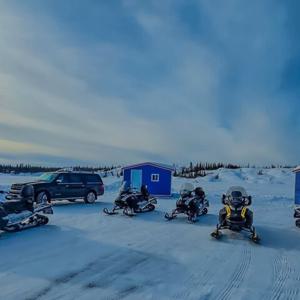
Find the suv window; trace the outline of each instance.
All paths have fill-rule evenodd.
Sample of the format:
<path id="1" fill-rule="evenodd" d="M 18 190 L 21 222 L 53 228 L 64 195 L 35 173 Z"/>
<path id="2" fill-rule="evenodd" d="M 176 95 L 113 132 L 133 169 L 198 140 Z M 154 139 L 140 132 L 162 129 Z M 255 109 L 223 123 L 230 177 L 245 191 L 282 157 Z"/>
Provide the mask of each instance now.
<path id="1" fill-rule="evenodd" d="M 69 174 L 69 177 L 70 183 L 82 183 L 82 179 L 80 174 Z"/>
<path id="2" fill-rule="evenodd" d="M 97 174 L 88 174 L 86 175 L 85 176 L 86 182 L 89 183 L 102 183 L 101 177 Z"/>
<path id="3" fill-rule="evenodd" d="M 69 178 L 68 174 L 60 174 L 57 178 L 56 180 L 60 180 L 62 184 L 63 183 L 69 183 Z"/>

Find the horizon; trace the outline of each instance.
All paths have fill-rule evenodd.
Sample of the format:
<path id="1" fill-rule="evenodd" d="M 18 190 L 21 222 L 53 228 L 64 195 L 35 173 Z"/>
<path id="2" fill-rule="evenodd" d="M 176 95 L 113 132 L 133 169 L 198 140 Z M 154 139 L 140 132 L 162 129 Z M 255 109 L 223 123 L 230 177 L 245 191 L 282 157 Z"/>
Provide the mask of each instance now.
<path id="1" fill-rule="evenodd" d="M 192 163 L 192 167 L 199 165 L 203 165 L 203 170 L 206 169 L 206 165 L 208 165 L 207 170 L 211 169 L 213 164 L 219 167 L 214 169 L 221 169 L 219 168 L 232 169 L 252 168 L 259 169 L 270 169 L 275 168 L 290 169 L 294 169 L 299 167 L 299 165 L 269 164 L 271 165 L 257 165 L 248 163 L 248 164 L 223 163 L 221 162 L 194 162 L 190 162 L 186 164 L 176 163 L 169 164 L 170 168 L 172 166 L 176 169 L 174 170 L 185 168 L 189 168 Z M 1 169 L 6 167 L 14 169 L 21 168 L 30 168 L 53 169 L 66 169 L 70 168 L 77 169 L 75 168 L 84 169 L 103 169 L 107 168 L 108 169 L 113 169 L 124 168 L 132 165 L 128 164 L 121 163 L 117 164 L 81 165 L 42 165 L 26 163 L 20 163 L 6 164 L 0 163 L 0 167 Z M 140 162 L 136 164 L 150 163 L 159 164 L 159 162 Z M 220 168 L 219 165 L 224 165 Z"/>
<path id="2" fill-rule="evenodd" d="M 0 163 L 15 164 L 22 162 L 38 165 L 60 166 L 128 164 L 145 161 L 155 161 L 163 163 L 187 165 L 191 161 L 215 161 L 232 162 L 243 165 L 300 165 L 300 145 L 297 141 L 300 135 L 300 42 L 298 38 L 300 23 L 297 13 L 300 8 L 300 3 L 293 1 L 255 1 L 247 2 L 235 0 L 214 2 L 193 0 L 188 2 L 178 0 L 161 3 L 154 1 L 141 2 L 134 0 L 112 1 L 108 3 L 91 1 L 44 1 L 30 0 L 24 1 L 0 1 L 0 122 Z"/>

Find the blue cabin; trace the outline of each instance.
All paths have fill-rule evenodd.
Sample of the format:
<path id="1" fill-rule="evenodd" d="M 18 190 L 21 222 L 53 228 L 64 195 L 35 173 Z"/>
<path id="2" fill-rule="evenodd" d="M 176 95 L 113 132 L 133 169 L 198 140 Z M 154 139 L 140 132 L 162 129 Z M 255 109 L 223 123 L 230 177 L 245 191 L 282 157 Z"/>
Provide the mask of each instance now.
<path id="1" fill-rule="evenodd" d="M 298 167 L 294 170 L 294 171 L 296 175 L 295 192 L 295 203 L 296 205 L 300 205 L 300 166 Z"/>
<path id="2" fill-rule="evenodd" d="M 172 174 L 173 168 L 169 166 L 156 163 L 146 162 L 139 164 L 131 165 L 123 168 L 123 177 L 124 181 L 130 183 L 131 187 L 135 188 L 140 189 L 142 185 L 146 185 L 148 189 L 150 194 L 155 196 L 162 197 L 167 197 L 171 196 Z"/>

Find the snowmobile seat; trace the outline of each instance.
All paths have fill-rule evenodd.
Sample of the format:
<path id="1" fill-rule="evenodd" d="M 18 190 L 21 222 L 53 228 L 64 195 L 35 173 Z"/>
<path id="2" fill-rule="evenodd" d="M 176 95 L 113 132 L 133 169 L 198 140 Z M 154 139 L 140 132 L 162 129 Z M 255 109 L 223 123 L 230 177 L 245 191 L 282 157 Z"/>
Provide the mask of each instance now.
<path id="1" fill-rule="evenodd" d="M 31 206 L 28 202 L 21 200 L 9 200 L 11 201 L 7 201 L 3 203 L 2 204 L 2 205 L 4 209 L 8 214 L 15 213 L 19 213 L 25 210 L 29 210 L 32 211 L 33 209 L 32 204 Z"/>
<path id="2" fill-rule="evenodd" d="M 199 199 L 203 199 L 203 201 L 205 197 L 205 193 L 201 187 L 197 187 L 195 190 L 195 196 Z"/>
<path id="3" fill-rule="evenodd" d="M 195 200 L 197 199 L 191 199 L 193 200 L 189 201 L 188 206 L 189 211 L 193 213 L 197 213 L 199 210 L 199 206 L 197 201 Z"/>
<path id="4" fill-rule="evenodd" d="M 140 191 L 142 196 L 144 199 L 148 199 L 150 195 L 146 185 L 142 185 L 141 187 L 141 191 Z"/>
<path id="5" fill-rule="evenodd" d="M 188 210 L 188 205 L 186 204 L 186 200 L 183 200 L 181 199 L 177 201 L 176 204 L 177 209 L 182 210 L 180 211 L 184 211 Z"/>

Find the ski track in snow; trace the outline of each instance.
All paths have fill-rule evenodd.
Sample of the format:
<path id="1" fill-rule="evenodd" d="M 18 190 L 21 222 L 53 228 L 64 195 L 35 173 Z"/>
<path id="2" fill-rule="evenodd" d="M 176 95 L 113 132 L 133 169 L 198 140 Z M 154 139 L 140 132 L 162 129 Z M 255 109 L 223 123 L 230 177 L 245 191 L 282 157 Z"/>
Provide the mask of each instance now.
<path id="1" fill-rule="evenodd" d="M 64 299 L 60 296 L 60 291 L 66 289 L 66 285 L 74 284 L 80 286 L 80 292 L 84 294 L 84 290 L 98 290 L 98 294 L 104 290 L 114 285 L 114 282 L 125 278 L 132 273 L 136 271 L 143 273 L 144 268 L 145 269 L 149 270 L 154 269 L 156 264 L 161 270 L 164 263 L 167 270 L 169 268 L 170 262 L 147 254 L 157 245 L 149 246 L 148 242 L 149 238 L 141 231 L 135 231 L 135 236 L 137 240 L 135 247 L 139 249 L 139 252 L 134 251 L 124 251 L 114 254 L 103 256 L 85 266 L 81 269 L 64 275 L 55 279 L 48 286 L 44 288 L 35 295 L 25 299 L 28 300 L 55 299 L 57 294 L 58 299 Z M 139 283 L 134 282 L 122 288 L 118 289 L 109 296 L 107 296 L 103 299 L 111 300 L 116 299 L 122 299 L 142 289 L 147 285 L 157 282 L 157 278 L 151 278 Z M 173 238 L 171 235 L 163 238 L 165 242 L 170 242 Z M 114 218 L 114 216 L 103 216 L 109 218 Z M 119 215 L 120 218 L 128 218 L 124 216 Z M 141 252 L 146 249 L 148 253 Z"/>
<path id="2" fill-rule="evenodd" d="M 236 290 L 240 287 L 243 282 L 247 272 L 247 270 L 251 262 L 252 256 L 251 250 L 253 250 L 246 245 L 243 250 L 238 263 L 234 270 L 232 275 L 223 289 L 218 295 L 215 299 L 220 299 L 225 300 L 230 299 L 230 298 L 235 291 Z"/>
<path id="3" fill-rule="evenodd" d="M 273 285 L 271 288 L 271 296 L 264 297 L 267 299 L 278 300 L 282 299 L 289 300 L 294 300 L 299 299 L 299 289 L 298 287 L 300 283 L 299 280 L 299 274 L 290 263 L 287 256 L 283 253 L 278 254 L 273 261 Z M 294 275 L 296 275 L 295 279 L 299 283 L 294 287 L 286 287 L 289 280 L 291 280 Z"/>
<path id="4" fill-rule="evenodd" d="M 52 298 L 50 295 L 54 295 L 62 289 L 66 289 L 66 285 L 73 283 L 80 283 L 81 290 L 88 289 L 102 289 L 111 285 L 118 277 L 123 276 L 140 267 L 147 263 L 150 257 L 141 256 L 134 259 L 129 259 L 126 257 L 126 253 L 117 253 L 119 254 L 102 257 L 97 260 L 90 263 L 83 268 L 75 272 L 70 273 L 54 280 L 53 283 L 39 292 L 34 296 L 27 299 L 28 300 L 35 300 L 42 299 L 48 295 Z M 112 297 L 112 299 L 120 297 L 123 298 L 138 289 L 138 286 L 133 285 L 119 291 L 115 297 Z M 110 259 L 114 261 L 112 265 Z"/>
<path id="5" fill-rule="evenodd" d="M 82 203 L 58 204 L 54 206 L 54 215 L 50 217 L 50 225 L 14 234 L 0 234 L 0 299 L 13 300 L 40 300 L 99 299 L 112 300 L 125 299 L 129 300 L 151 299 L 226 300 L 231 299 L 300 300 L 300 266 L 299 262 L 300 248 L 300 230 L 295 228 L 292 216 L 293 209 L 294 175 L 287 171 L 278 169 L 264 170 L 264 175 L 258 177 L 256 169 L 245 169 L 241 170 L 219 170 L 204 178 L 190 179 L 174 179 L 173 190 L 178 193 L 181 184 L 186 181 L 203 186 L 211 203 L 208 216 L 201 216 L 197 224 L 189 224 L 183 215 L 168 223 L 164 218 L 164 213 L 169 212 L 174 208 L 176 199 L 159 199 L 156 211 L 131 218 L 122 215 L 106 216 L 101 212 L 104 207 L 111 208 L 121 180 L 114 178 L 105 178 L 106 192 L 97 204 L 89 206 Z M 254 223 L 262 239 L 261 245 L 255 245 L 244 236 L 226 231 L 220 241 L 213 240 L 209 235 L 215 228 L 218 212 L 221 207 L 220 196 L 232 185 L 243 185 L 253 196 Z M 16 177 L 0 174 L 1 189 L 9 189 L 8 184 L 16 181 Z M 22 180 L 26 181 L 27 176 L 18 176 Z M 213 179 L 218 172 L 219 180 Z"/>

